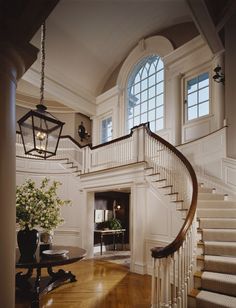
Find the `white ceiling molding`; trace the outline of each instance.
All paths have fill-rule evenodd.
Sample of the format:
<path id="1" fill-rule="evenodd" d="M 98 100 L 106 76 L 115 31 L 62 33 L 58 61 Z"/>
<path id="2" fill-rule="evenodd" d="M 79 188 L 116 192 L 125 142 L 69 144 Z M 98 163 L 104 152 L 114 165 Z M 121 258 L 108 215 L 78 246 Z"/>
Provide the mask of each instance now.
<path id="1" fill-rule="evenodd" d="M 194 22 L 200 33 L 203 37 L 209 46 L 213 53 L 213 54 L 217 54 L 222 52 L 224 51 L 224 47 L 218 34 L 218 32 L 211 18 L 204 0 L 186 0 L 187 3 L 190 9 Z"/>
<path id="2" fill-rule="evenodd" d="M 119 95 L 120 91 L 119 87 L 118 86 L 114 86 L 114 87 L 105 92 L 97 97 L 96 100 L 96 104 L 98 105 L 106 101 L 115 96 Z"/>
<path id="3" fill-rule="evenodd" d="M 95 98 L 91 95 L 82 95 L 77 91 L 73 90 L 65 84 L 61 84 L 45 75 L 45 90 L 50 94 L 54 96 L 60 102 L 65 105 L 73 109 L 74 111 L 82 113 L 88 116 L 95 115 L 96 111 Z M 35 69 L 31 68 L 26 72 L 22 78 L 37 87 L 40 83 L 40 73 Z"/>

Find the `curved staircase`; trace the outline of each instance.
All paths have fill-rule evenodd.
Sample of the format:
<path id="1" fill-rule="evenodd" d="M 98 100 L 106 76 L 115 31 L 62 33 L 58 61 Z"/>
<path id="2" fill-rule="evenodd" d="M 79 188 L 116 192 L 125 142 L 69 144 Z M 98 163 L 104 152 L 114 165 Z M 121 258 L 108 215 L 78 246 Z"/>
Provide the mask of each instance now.
<path id="1" fill-rule="evenodd" d="M 197 208 L 198 231 L 197 258 L 197 270 L 194 275 L 194 288 L 190 293 L 188 297 L 188 308 L 222 308 L 226 307 L 231 308 L 236 308 L 236 201 L 228 200 L 228 195 L 216 194 L 215 189 L 205 188 L 202 183 L 199 188 L 199 192 Z"/>

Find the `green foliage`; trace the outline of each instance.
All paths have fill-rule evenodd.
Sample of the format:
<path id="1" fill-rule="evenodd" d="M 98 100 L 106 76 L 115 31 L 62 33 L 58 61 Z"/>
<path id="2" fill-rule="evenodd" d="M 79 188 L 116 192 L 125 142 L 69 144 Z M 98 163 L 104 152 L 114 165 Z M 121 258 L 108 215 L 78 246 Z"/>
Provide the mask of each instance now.
<path id="1" fill-rule="evenodd" d="M 119 220 L 115 218 L 112 218 L 112 219 L 108 221 L 109 227 L 109 228 L 113 230 L 122 229 L 122 226 Z"/>
<path id="2" fill-rule="evenodd" d="M 36 226 L 41 228 L 47 231 L 51 231 L 58 226 L 64 221 L 61 217 L 61 208 L 62 206 L 71 204 L 71 201 L 67 200 L 60 199 L 57 195 L 57 190 L 61 183 L 57 181 L 53 181 L 51 185 L 49 185 L 50 179 L 44 178 L 41 183 L 40 187 L 36 187 L 36 184 L 33 180 L 29 179 L 23 184 L 16 187 L 16 221 L 21 229 L 25 229 L 27 226 L 30 230 Z"/>

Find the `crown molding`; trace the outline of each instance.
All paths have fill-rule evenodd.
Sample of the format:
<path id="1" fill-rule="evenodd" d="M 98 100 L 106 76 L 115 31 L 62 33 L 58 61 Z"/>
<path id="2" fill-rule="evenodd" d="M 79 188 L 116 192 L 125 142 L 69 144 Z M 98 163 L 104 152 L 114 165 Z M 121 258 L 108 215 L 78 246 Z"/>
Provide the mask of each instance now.
<path id="1" fill-rule="evenodd" d="M 45 78 L 45 91 L 54 96 L 58 101 L 72 109 L 77 112 L 83 113 L 88 116 L 92 116 L 95 115 L 96 111 L 95 97 L 89 94 L 81 93 L 80 94 L 80 90 L 74 90 L 70 85 L 69 87 L 65 81 L 63 83 L 55 81 L 55 79 L 47 75 Z M 22 79 L 38 87 L 40 83 L 40 72 L 33 68 L 31 68 L 23 75 Z"/>

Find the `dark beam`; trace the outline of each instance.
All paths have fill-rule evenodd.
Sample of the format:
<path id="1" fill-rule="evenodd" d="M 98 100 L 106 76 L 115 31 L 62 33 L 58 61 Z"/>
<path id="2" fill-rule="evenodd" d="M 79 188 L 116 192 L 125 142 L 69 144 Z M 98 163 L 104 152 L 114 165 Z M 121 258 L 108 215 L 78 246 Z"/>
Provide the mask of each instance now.
<path id="1" fill-rule="evenodd" d="M 226 8 L 223 16 L 219 21 L 216 26 L 217 31 L 219 32 L 225 25 L 230 18 L 235 14 L 236 10 L 236 1 L 234 1 L 230 3 Z"/>
<path id="2" fill-rule="evenodd" d="M 195 24 L 203 38 L 204 38 L 211 50 L 213 54 L 221 53 L 224 49 L 224 47 L 218 34 L 218 32 L 211 18 L 204 0 L 186 0 L 191 12 L 193 20 L 194 20 Z"/>
<path id="3" fill-rule="evenodd" d="M 0 0 L 0 41 L 23 42 L 29 42 L 40 27 L 44 20 L 46 20 L 49 15 L 55 7 L 60 0 L 6 0 L 8 1 Z"/>

